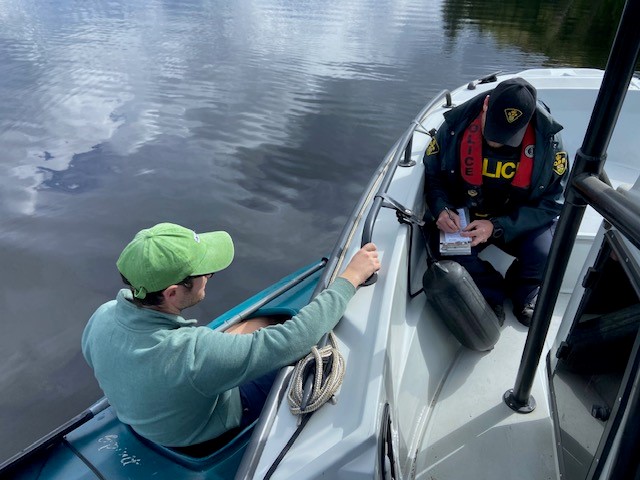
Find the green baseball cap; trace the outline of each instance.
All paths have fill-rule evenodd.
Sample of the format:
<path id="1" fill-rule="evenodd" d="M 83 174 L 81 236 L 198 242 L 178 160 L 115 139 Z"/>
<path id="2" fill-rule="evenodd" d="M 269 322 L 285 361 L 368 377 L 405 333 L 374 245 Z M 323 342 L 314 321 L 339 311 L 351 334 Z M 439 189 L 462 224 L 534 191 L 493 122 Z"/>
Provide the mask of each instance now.
<path id="1" fill-rule="evenodd" d="M 134 296 L 140 299 L 146 298 L 146 293 L 160 291 L 183 280 L 187 277 L 217 272 L 229 266 L 234 256 L 233 240 L 226 231 L 217 231 L 197 234 L 193 230 L 171 223 L 162 223 L 147 229 L 141 230 L 123 250 L 117 262 L 117 268 L 134 288 Z"/>

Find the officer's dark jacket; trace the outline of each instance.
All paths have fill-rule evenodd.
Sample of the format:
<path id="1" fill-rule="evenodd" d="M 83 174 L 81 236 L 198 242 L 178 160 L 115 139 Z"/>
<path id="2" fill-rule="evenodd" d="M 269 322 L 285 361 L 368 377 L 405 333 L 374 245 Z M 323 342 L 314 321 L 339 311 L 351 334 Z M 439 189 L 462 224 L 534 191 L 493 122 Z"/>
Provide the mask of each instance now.
<path id="1" fill-rule="evenodd" d="M 568 175 L 568 161 L 566 152 L 562 152 L 562 145 L 559 132 L 563 127 L 553 119 L 545 105 L 539 101 L 533 119 L 536 137 L 531 185 L 528 189 L 510 187 L 509 206 L 504 215 L 494 218 L 504 230 L 504 241 L 508 242 L 527 232 L 551 223 L 560 213 L 564 199 L 563 194 Z M 480 113 L 487 93 L 483 93 L 444 114 L 445 122 L 442 124 L 424 156 L 425 172 L 425 192 L 427 204 L 432 215 L 436 218 L 444 208 L 475 207 L 474 203 L 482 202 L 482 187 L 475 189 L 475 196 L 471 197 L 468 193 L 470 186 L 463 179 L 460 173 L 460 145 L 465 129 Z"/>

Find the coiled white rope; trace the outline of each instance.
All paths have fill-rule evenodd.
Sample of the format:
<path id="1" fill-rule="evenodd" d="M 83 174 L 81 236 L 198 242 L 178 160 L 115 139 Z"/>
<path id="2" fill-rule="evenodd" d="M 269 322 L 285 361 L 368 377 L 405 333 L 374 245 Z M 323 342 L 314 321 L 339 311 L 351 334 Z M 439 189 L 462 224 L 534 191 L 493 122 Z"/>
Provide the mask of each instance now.
<path id="1" fill-rule="evenodd" d="M 334 396 L 343 381 L 345 370 L 345 361 L 338 349 L 337 340 L 333 332 L 329 332 L 329 344 L 319 349 L 314 346 L 310 354 L 298 362 L 294 370 L 288 395 L 288 400 L 291 412 L 295 415 L 303 415 L 315 411 Z M 302 409 L 302 405 L 304 385 L 304 373 L 307 365 L 315 360 L 315 376 L 313 388 L 306 407 Z M 333 357 L 330 371 L 323 382 L 323 370 L 324 360 Z"/>

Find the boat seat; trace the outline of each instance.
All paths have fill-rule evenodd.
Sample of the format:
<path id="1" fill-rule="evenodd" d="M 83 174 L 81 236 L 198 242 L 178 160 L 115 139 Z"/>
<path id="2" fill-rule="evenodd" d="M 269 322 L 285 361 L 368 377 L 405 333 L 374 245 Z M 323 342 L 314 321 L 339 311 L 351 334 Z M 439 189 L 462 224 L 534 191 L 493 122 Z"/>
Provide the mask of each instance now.
<path id="1" fill-rule="evenodd" d="M 165 447 L 180 454 L 195 458 L 204 458 L 220 450 L 235 439 L 235 437 L 242 433 L 242 429 L 238 427 L 230 430 L 215 438 L 198 444 L 184 447 Z"/>
<path id="2" fill-rule="evenodd" d="M 207 469 L 213 465 L 221 465 L 232 461 L 239 462 L 249 441 L 257 420 L 243 429 L 237 428 L 211 440 L 189 447 L 166 447 L 144 438 L 127 425 L 127 429 L 143 444 L 172 461 L 192 470 L 200 470 Z"/>

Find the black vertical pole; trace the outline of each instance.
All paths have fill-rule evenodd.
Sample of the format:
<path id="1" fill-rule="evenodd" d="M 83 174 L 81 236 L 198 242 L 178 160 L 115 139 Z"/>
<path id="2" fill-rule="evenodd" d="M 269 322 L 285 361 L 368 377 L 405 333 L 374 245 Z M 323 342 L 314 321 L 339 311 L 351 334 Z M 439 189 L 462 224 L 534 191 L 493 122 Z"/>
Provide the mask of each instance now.
<path id="1" fill-rule="evenodd" d="M 608 61 L 604 76 L 582 146 L 577 152 L 565 194 L 566 200 L 555 233 L 538 299 L 525 345 L 514 388 L 504 393 L 504 400 L 510 408 L 521 413 L 530 413 L 535 407 L 535 401 L 531 396 L 531 390 L 542 352 L 561 284 L 569 259 L 565 245 L 573 245 L 587 204 L 579 195 L 573 184 L 575 179 L 589 175 L 599 176 L 606 159 L 606 151 L 637 63 L 640 46 L 640 29 L 637 25 L 637 21 L 640 16 L 640 0 L 628 0 L 625 5 Z"/>

